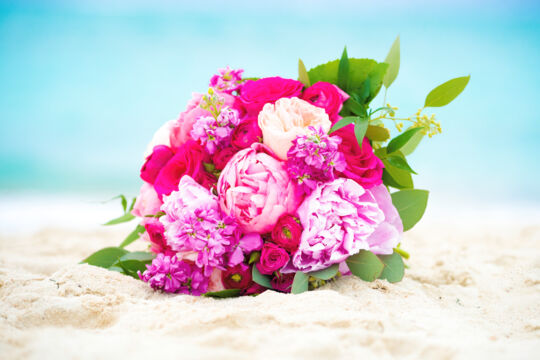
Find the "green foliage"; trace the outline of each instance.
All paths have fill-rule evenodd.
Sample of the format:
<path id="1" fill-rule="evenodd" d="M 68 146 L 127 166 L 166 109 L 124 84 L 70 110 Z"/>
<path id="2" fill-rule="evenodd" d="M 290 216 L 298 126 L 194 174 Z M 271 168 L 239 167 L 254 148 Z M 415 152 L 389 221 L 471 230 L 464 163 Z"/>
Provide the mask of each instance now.
<path id="1" fill-rule="evenodd" d="M 330 134 L 342 128 L 355 122 L 355 120 L 359 117 L 353 116 L 347 116 L 349 117 L 344 117 L 334 124 L 330 130 L 329 130 L 328 134 Z"/>
<path id="2" fill-rule="evenodd" d="M 365 135 L 369 140 L 383 142 L 390 138 L 390 134 L 389 130 L 384 127 L 373 125 L 369 125 L 366 131 Z"/>
<path id="3" fill-rule="evenodd" d="M 414 186 L 412 178 L 411 173 L 407 170 L 402 169 L 390 163 L 390 161 L 397 163 L 395 159 L 389 161 L 387 152 L 387 148 L 379 148 L 375 153 L 382 161 L 385 167 L 383 171 L 383 182 L 386 186 L 390 186 L 397 189 L 404 189 L 413 188 Z M 401 157 L 406 164 L 405 157 L 399 150 L 391 154 L 394 157 Z"/>
<path id="4" fill-rule="evenodd" d="M 338 76 L 337 83 L 338 87 L 346 91 L 348 89 L 349 69 L 349 61 L 347 53 L 346 46 L 343 51 L 342 56 L 339 63 L 338 70 Z"/>
<path id="5" fill-rule="evenodd" d="M 136 240 L 144 233 L 145 229 L 144 227 L 139 224 L 138 224 L 134 230 L 129 234 L 119 246 L 120 248 L 124 248 L 135 241 Z"/>
<path id="6" fill-rule="evenodd" d="M 112 225 L 120 224 L 121 223 L 128 222 L 134 219 L 135 217 L 135 216 L 128 212 L 123 215 L 119 217 L 109 221 L 103 225 L 107 226 Z"/>
<path id="7" fill-rule="evenodd" d="M 385 158 L 385 159 L 389 164 L 399 169 L 407 171 L 411 173 L 416 174 L 416 173 L 409 165 L 406 160 L 403 156 L 395 155 L 390 155 Z"/>
<path id="8" fill-rule="evenodd" d="M 351 273 L 365 281 L 371 282 L 378 278 L 381 274 L 384 268 L 384 264 L 376 255 L 369 251 L 362 250 L 357 254 L 353 255 L 347 258 L 346 262 L 351 272 Z"/>
<path id="9" fill-rule="evenodd" d="M 414 152 L 414 151 L 417 147 L 423 138 L 424 136 L 423 132 L 416 132 L 410 139 L 406 144 L 402 146 L 400 150 L 405 156 L 409 155 Z"/>
<path id="10" fill-rule="evenodd" d="M 300 271 L 296 272 L 292 285 L 291 292 L 291 293 L 295 294 L 299 294 L 308 291 L 309 283 L 308 284 L 309 277 L 308 275 Z"/>
<path id="11" fill-rule="evenodd" d="M 380 260 L 384 263 L 384 268 L 379 278 L 384 279 L 391 283 L 395 283 L 401 281 L 404 275 L 404 265 L 402 257 L 395 251 L 390 255 L 379 255 Z"/>
<path id="12" fill-rule="evenodd" d="M 360 148 L 362 148 L 363 139 L 367 130 L 369 123 L 369 122 L 368 118 L 362 117 L 358 117 L 355 119 L 354 126 L 354 133 Z"/>
<path id="13" fill-rule="evenodd" d="M 383 83 L 386 88 L 389 88 L 396 78 L 398 74 L 400 65 L 400 39 L 399 35 L 398 35 L 391 47 L 385 61 L 388 65 L 388 69 L 383 79 Z"/>
<path id="14" fill-rule="evenodd" d="M 270 277 L 262 274 L 260 273 L 255 265 L 253 265 L 252 268 L 252 277 L 253 281 L 262 286 L 268 288 L 272 289 L 272 287 L 270 281 Z"/>
<path id="15" fill-rule="evenodd" d="M 452 101 L 464 90 L 468 83 L 470 79 L 470 75 L 468 76 L 455 78 L 448 81 L 438 86 L 431 91 L 426 97 L 424 107 L 440 107 L 444 106 L 448 104 Z"/>
<path id="16" fill-rule="evenodd" d="M 335 264 L 325 269 L 320 270 L 309 273 L 309 276 L 312 276 L 318 279 L 324 280 L 328 280 L 334 277 L 338 274 L 339 269 L 339 265 Z"/>
<path id="17" fill-rule="evenodd" d="M 422 217 L 427 206 L 429 192 L 425 190 L 413 189 L 407 189 L 392 193 L 391 195 L 393 204 L 397 210 L 403 223 L 403 230 L 406 231 L 412 228 Z"/>
<path id="18" fill-rule="evenodd" d="M 423 130 L 422 128 L 418 127 L 414 128 L 411 128 L 406 131 L 403 133 L 397 136 L 390 141 L 387 147 L 387 153 L 392 153 L 400 149 L 408 143 L 415 134 Z"/>
<path id="19" fill-rule="evenodd" d="M 307 87 L 311 86 L 311 84 L 310 79 L 304 64 L 302 60 L 300 59 L 299 58 L 298 69 L 299 75 L 298 80 L 302 83 Z"/>
<path id="20" fill-rule="evenodd" d="M 128 253 L 128 251 L 124 249 L 117 247 L 109 247 L 99 250 L 88 257 L 80 263 L 87 263 L 87 264 L 105 268 L 108 268 L 114 264 L 119 258 Z"/>
<path id="21" fill-rule="evenodd" d="M 238 297 L 240 294 L 240 289 L 224 289 L 224 290 L 213 292 L 208 292 L 202 295 L 202 296 L 216 298 L 223 298 Z"/>

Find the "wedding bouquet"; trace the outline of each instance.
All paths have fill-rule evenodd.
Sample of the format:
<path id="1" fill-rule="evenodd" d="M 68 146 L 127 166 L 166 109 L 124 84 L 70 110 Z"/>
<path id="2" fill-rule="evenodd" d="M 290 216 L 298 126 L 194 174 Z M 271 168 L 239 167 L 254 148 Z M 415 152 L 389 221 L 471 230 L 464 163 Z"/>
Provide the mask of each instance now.
<path id="1" fill-rule="evenodd" d="M 82 261 L 141 279 L 154 289 L 166 292 L 221 297 L 257 294 L 268 289 L 294 294 L 314 289 L 341 276 L 354 275 L 366 281 L 385 279 L 390 282 L 400 281 L 404 274 L 404 261 L 409 255 L 400 248 L 404 232 L 412 228 L 421 218 L 427 205 L 428 191 L 414 189 L 412 175 L 416 173 L 405 159 L 424 137 L 440 133 L 441 128 L 435 117 L 424 114 L 424 108 L 444 106 L 453 100 L 467 85 L 470 76 L 453 79 L 433 89 L 427 96 L 423 107 L 410 117 L 397 117 L 397 108 L 386 103 L 386 91 L 398 75 L 400 59 L 399 37 L 394 43 L 385 61 L 349 58 L 345 49 L 341 58 L 307 70 L 300 59 L 298 80 L 278 77 L 242 78 L 243 70 L 222 69 L 210 79 L 208 93 L 194 95 L 178 119 L 166 123 L 157 131 L 148 147 L 140 174 L 143 183 L 139 195 L 129 206 L 126 198 L 120 195 L 125 214 L 105 225 L 110 225 L 138 219 L 139 224 L 120 246 L 100 250 Z M 125 247 L 140 237 L 149 244 L 149 252 L 128 252 Z M 383 106 L 375 107 L 370 104 L 384 85 Z M 388 123 L 392 124 L 400 134 L 391 139 Z"/>

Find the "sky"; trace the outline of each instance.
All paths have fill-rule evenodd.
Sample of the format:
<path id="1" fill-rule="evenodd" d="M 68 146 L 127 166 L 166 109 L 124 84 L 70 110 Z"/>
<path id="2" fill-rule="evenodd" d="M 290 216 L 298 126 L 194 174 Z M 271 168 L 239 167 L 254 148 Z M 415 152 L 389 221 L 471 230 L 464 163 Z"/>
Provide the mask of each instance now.
<path id="1" fill-rule="evenodd" d="M 398 78 L 388 91 L 388 101 L 399 108 L 398 115 L 409 116 L 422 106 L 427 93 L 438 84 L 455 77 L 472 75 L 468 87 L 455 101 L 446 107 L 430 109 L 442 124 L 443 133 L 423 142 L 408 161 L 419 174 L 415 179 L 416 185 L 451 198 L 456 196 L 473 201 L 516 201 L 540 203 L 539 177 L 540 173 L 540 118 L 537 106 L 540 90 L 540 3 L 531 1 L 386 1 L 378 3 L 357 1 L 278 1 L 265 3 L 250 1 L 161 2 L 125 1 L 0 1 L 0 193 L 18 194 L 63 193 L 136 194 L 141 182 L 138 175 L 146 146 L 157 128 L 183 111 L 193 92 L 206 92 L 210 77 L 221 67 L 244 68 L 246 76 L 278 76 L 296 78 L 298 57 L 302 59 L 308 68 L 338 58 L 346 44 L 350 57 L 369 58 L 383 61 L 396 35 L 401 38 L 401 66 Z M 383 100 L 377 97 L 373 102 L 377 107 Z"/>

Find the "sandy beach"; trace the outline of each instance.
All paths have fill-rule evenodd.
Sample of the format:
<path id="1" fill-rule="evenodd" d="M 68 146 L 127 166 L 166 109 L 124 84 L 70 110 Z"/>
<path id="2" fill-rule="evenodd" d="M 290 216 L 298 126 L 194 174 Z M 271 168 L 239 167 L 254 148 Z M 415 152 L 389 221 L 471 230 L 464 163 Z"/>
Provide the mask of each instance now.
<path id="1" fill-rule="evenodd" d="M 0 353 L 4 359 L 92 359 L 115 358 L 148 359 L 157 357 L 192 359 L 265 359 L 269 358 L 332 359 L 372 358 L 383 359 L 403 358 L 442 359 L 533 359 L 540 351 L 540 219 L 538 209 L 531 212 L 491 211 L 476 210 L 447 216 L 434 213 L 406 235 L 403 247 L 412 254 L 404 280 L 396 284 L 379 281 L 368 283 L 352 277 L 341 279 L 316 291 L 297 295 L 287 295 L 269 291 L 259 296 L 220 300 L 179 295 L 173 296 L 152 292 L 145 284 L 123 275 L 76 262 L 99 248 L 117 245 L 130 227 L 84 229 L 46 228 L 28 233 L 7 233 L 0 236 Z M 145 247 L 141 242 L 133 247 Z"/>

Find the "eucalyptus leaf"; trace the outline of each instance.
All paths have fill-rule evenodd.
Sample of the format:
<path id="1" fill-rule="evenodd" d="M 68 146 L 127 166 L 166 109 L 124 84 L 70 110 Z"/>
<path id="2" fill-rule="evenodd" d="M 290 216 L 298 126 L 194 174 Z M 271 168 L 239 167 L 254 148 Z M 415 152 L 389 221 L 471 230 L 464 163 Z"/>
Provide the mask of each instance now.
<path id="1" fill-rule="evenodd" d="M 396 168 L 392 167 L 383 159 L 383 164 L 385 165 L 385 169 L 383 171 L 382 179 L 384 185 L 398 189 L 404 189 L 413 188 L 413 181 L 410 173 Z M 390 171 L 387 169 L 391 169 Z"/>
<path id="2" fill-rule="evenodd" d="M 92 254 L 80 263 L 87 263 L 87 264 L 105 268 L 108 268 L 116 262 L 117 260 L 128 252 L 127 250 L 117 247 L 109 247 L 99 250 Z"/>
<path id="3" fill-rule="evenodd" d="M 224 290 L 213 292 L 208 292 L 202 295 L 202 296 L 216 298 L 223 298 L 238 297 L 240 293 L 241 289 L 224 289 Z"/>
<path id="4" fill-rule="evenodd" d="M 395 192 L 391 194 L 393 204 L 399 214 L 403 224 L 403 231 L 406 231 L 412 228 L 422 217 L 427 206 L 429 192 L 425 190 L 413 189 L 407 189 Z"/>
<path id="5" fill-rule="evenodd" d="M 398 74 L 400 66 L 400 39 L 399 34 L 395 40 L 391 47 L 387 56 L 384 62 L 388 64 L 388 68 L 384 77 L 383 83 L 386 88 L 389 88 L 396 78 Z"/>
<path id="6" fill-rule="evenodd" d="M 410 139 L 400 150 L 405 155 L 409 155 L 414 152 L 414 151 L 417 147 L 423 138 L 424 136 L 423 132 L 416 132 Z"/>
<path id="7" fill-rule="evenodd" d="M 328 280 L 334 277 L 338 274 L 339 269 L 339 265 L 335 264 L 325 269 L 320 270 L 309 273 L 309 276 L 312 276 L 318 279 L 324 280 Z"/>
<path id="8" fill-rule="evenodd" d="M 365 136 L 372 141 L 376 141 L 383 142 L 390 138 L 390 134 L 389 130 L 384 127 L 380 126 L 373 125 L 369 125 L 366 131 L 366 132 Z"/>
<path id="9" fill-rule="evenodd" d="M 407 130 L 403 133 L 399 135 L 394 138 L 389 142 L 387 147 L 387 151 L 389 154 L 394 152 L 400 149 L 408 143 L 415 134 L 423 130 L 423 128 L 419 127 L 415 127 L 417 128 L 411 128 Z"/>
<path id="10" fill-rule="evenodd" d="M 365 135 L 369 124 L 369 120 L 367 118 L 357 117 L 355 121 L 354 130 L 355 136 L 359 145 L 360 149 L 362 148 L 363 140 L 363 139 Z"/>
<path id="11" fill-rule="evenodd" d="M 352 116 L 348 117 L 344 117 L 335 123 L 329 131 L 328 134 L 330 134 L 342 128 L 355 122 L 358 117 Z"/>
<path id="12" fill-rule="evenodd" d="M 427 96 L 425 102 L 424 107 L 440 107 L 444 106 L 448 104 L 452 101 L 464 90 L 468 83 L 470 79 L 470 75 L 468 76 L 455 78 L 448 81 L 438 86 L 431 91 Z"/>
<path id="13" fill-rule="evenodd" d="M 269 277 L 260 273 L 255 264 L 252 267 L 252 277 L 253 281 L 262 286 L 268 288 L 272 289 L 272 288 Z"/>
<path id="14" fill-rule="evenodd" d="M 404 265 L 402 257 L 398 253 L 394 251 L 391 255 L 380 255 L 378 256 L 385 266 L 379 278 L 384 279 L 391 283 L 395 283 L 401 281 L 404 275 Z"/>
<path id="15" fill-rule="evenodd" d="M 386 157 L 387 162 L 393 166 L 399 169 L 401 169 L 410 172 L 414 174 L 417 174 L 409 165 L 404 157 L 399 156 L 395 155 L 390 155 Z"/>
<path id="16" fill-rule="evenodd" d="M 337 83 L 338 87 L 342 89 L 343 90 L 347 90 L 348 86 L 349 72 L 349 61 L 346 46 L 343 51 L 342 56 L 339 63 L 338 72 L 338 78 Z"/>
<path id="17" fill-rule="evenodd" d="M 104 224 L 102 224 L 106 226 L 119 224 L 121 223 L 128 222 L 134 219 L 135 217 L 135 216 L 128 212 L 121 216 L 112 220 L 111 220 Z"/>
<path id="18" fill-rule="evenodd" d="M 381 274 L 384 268 L 384 264 L 376 255 L 369 251 L 365 250 L 361 250 L 360 252 L 347 258 L 346 262 L 352 274 L 360 278 L 365 281 L 371 282 L 378 278 Z"/>
<path id="19" fill-rule="evenodd" d="M 123 248 L 127 246 L 132 243 L 140 237 L 140 235 L 144 233 L 145 229 L 142 225 L 138 224 L 134 230 L 128 235 L 120 245 L 121 246 L 118 247 Z"/>
<path id="20" fill-rule="evenodd" d="M 299 294 L 308 291 L 309 283 L 308 284 L 309 277 L 308 275 L 300 271 L 299 271 L 295 273 L 294 279 L 292 284 L 291 293 L 294 294 Z"/>
<path id="21" fill-rule="evenodd" d="M 298 71 L 299 75 L 298 80 L 302 83 L 307 87 L 311 86 L 310 79 L 304 64 L 302 60 L 300 59 L 299 58 L 298 67 Z"/>

